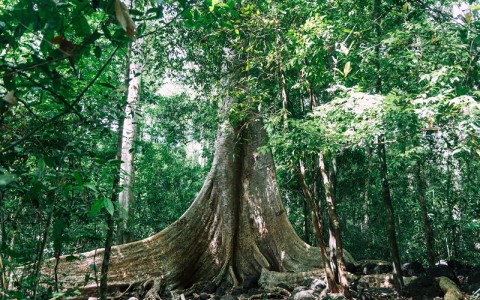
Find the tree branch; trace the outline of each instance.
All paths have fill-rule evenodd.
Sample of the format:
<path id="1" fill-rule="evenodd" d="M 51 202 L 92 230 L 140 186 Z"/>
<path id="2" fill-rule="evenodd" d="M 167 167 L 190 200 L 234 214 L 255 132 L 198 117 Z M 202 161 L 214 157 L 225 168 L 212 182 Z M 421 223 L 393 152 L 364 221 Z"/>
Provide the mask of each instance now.
<path id="1" fill-rule="evenodd" d="M 43 122 L 37 127 L 15 142 L 11 143 L 10 145 L 0 150 L 0 153 L 4 153 L 12 149 L 30 137 L 37 132 L 42 129 L 48 124 L 71 112 L 71 108 L 69 107 L 64 111 L 47 120 Z M 99 70 L 93 79 L 89 83 L 75 99 L 71 106 L 72 107 L 82 100 L 82 98 L 84 95 L 96 81 L 111 61 L 116 53 L 120 47 L 119 44 L 112 53 L 109 58 Z"/>

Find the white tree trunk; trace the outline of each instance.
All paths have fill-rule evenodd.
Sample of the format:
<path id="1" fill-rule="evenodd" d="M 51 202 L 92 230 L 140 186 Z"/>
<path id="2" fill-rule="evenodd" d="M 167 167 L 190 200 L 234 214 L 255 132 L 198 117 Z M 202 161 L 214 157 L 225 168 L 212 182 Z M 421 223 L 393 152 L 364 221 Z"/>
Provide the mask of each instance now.
<path id="1" fill-rule="evenodd" d="M 120 184 L 121 190 L 119 194 L 119 202 L 125 211 L 119 233 L 119 243 L 125 243 L 130 242 L 130 233 L 128 227 L 129 209 L 134 199 L 133 187 L 134 177 L 134 142 L 136 130 L 136 125 L 138 108 L 140 96 L 141 80 L 143 66 L 142 57 L 142 38 L 132 42 L 129 48 L 129 60 L 128 73 L 129 79 L 127 97 L 127 103 L 125 109 L 125 117 L 123 123 L 123 127 L 121 153 L 121 165 Z"/>

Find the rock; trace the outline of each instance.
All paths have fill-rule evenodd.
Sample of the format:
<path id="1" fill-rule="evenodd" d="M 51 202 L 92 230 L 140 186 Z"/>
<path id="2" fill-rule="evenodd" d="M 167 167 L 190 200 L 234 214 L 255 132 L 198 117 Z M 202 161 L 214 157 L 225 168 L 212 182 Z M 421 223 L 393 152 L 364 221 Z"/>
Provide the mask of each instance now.
<path id="1" fill-rule="evenodd" d="M 297 286 L 299 287 L 295 287 L 292 292 L 292 295 L 294 295 L 302 291 L 307 290 L 307 287 L 305 286 Z"/>
<path id="2" fill-rule="evenodd" d="M 302 290 L 295 294 L 294 293 L 293 300 L 315 300 L 315 296 L 313 296 L 313 291 L 311 290 Z"/>
<path id="3" fill-rule="evenodd" d="M 388 261 L 374 260 L 366 260 L 368 261 L 363 261 L 360 265 L 360 272 L 365 275 L 379 274 L 383 274 L 391 272 L 393 268 L 392 267 L 391 263 L 387 262 Z"/>
<path id="4" fill-rule="evenodd" d="M 230 295 L 237 296 L 241 295 L 244 291 L 244 289 L 239 287 L 236 287 L 232 289 L 230 293 Z"/>
<path id="5" fill-rule="evenodd" d="M 292 292 L 293 288 L 292 290 L 292 287 L 287 285 L 283 283 L 280 283 L 276 285 L 278 286 L 276 287 L 284 289 L 290 292 Z"/>
<path id="6" fill-rule="evenodd" d="M 369 287 L 388 288 L 392 288 L 393 286 L 393 275 L 391 274 L 375 274 L 373 275 L 366 275 L 361 277 L 361 278 L 357 281 L 366 283 Z"/>
<path id="7" fill-rule="evenodd" d="M 293 290 L 297 286 L 301 285 L 305 279 L 323 277 L 325 271 L 322 269 L 313 270 L 301 272 L 280 272 L 270 271 L 266 269 L 262 269 L 261 275 L 259 279 L 259 285 L 263 288 L 270 288 L 279 286 L 279 284 L 283 284 L 288 287 L 287 290 Z"/>
<path id="8" fill-rule="evenodd" d="M 200 293 L 199 298 L 201 300 L 206 300 L 211 298 L 212 297 L 208 294 L 203 292 L 204 293 Z"/>
<path id="9" fill-rule="evenodd" d="M 356 273 L 357 271 L 357 267 L 352 263 L 345 263 L 346 271 L 352 273 Z"/>
<path id="10" fill-rule="evenodd" d="M 473 296 L 480 297 L 480 283 L 477 284 L 469 285 L 466 290 L 467 293 Z"/>
<path id="11" fill-rule="evenodd" d="M 368 275 L 375 274 L 375 272 L 374 270 L 376 266 L 376 264 L 372 263 L 367 263 L 361 266 L 361 273 L 364 275 Z"/>
<path id="12" fill-rule="evenodd" d="M 324 281 L 317 278 L 314 279 L 313 278 L 310 284 L 310 289 L 314 291 L 315 292 L 319 292 L 327 287 Z"/>
<path id="13" fill-rule="evenodd" d="M 243 281 L 242 285 L 244 289 L 248 290 L 251 289 L 258 288 L 258 277 L 251 276 L 247 276 Z"/>
<path id="14" fill-rule="evenodd" d="M 419 276 L 425 274 L 426 271 L 424 267 L 417 261 L 413 261 L 415 262 L 411 262 L 403 264 L 401 268 L 402 270 L 403 276 L 407 277 L 414 276 Z"/>
<path id="15" fill-rule="evenodd" d="M 458 282 L 458 280 L 454 272 L 448 265 L 444 264 L 437 264 L 436 266 L 429 268 L 427 268 L 426 273 L 434 277 L 446 277 L 454 281 L 454 282 Z"/>
<path id="16" fill-rule="evenodd" d="M 442 294 L 440 290 L 437 282 L 433 276 L 425 275 L 418 277 L 412 277 L 411 281 L 405 279 L 405 285 L 404 290 L 405 296 L 410 297 L 424 296 L 432 298 L 437 296 L 441 296 Z"/>
<path id="17" fill-rule="evenodd" d="M 361 291 L 367 290 L 369 288 L 369 284 L 366 282 L 360 281 L 359 280 L 352 282 L 349 286 L 351 290 L 360 292 Z"/>
<path id="18" fill-rule="evenodd" d="M 462 300 L 463 296 L 461 291 L 458 287 L 453 281 L 446 277 L 440 277 L 436 279 L 438 282 L 441 289 L 444 293 L 444 299 L 447 300 Z"/>
<path id="19" fill-rule="evenodd" d="M 476 268 L 475 268 L 471 270 L 468 275 L 467 282 L 470 285 L 475 284 L 479 284 L 480 282 L 480 269 Z"/>
<path id="20" fill-rule="evenodd" d="M 375 266 L 374 270 L 374 274 L 382 274 L 389 273 L 393 271 L 393 268 L 391 264 L 385 265 L 387 264 L 380 264 L 376 266 Z"/>
<path id="21" fill-rule="evenodd" d="M 229 295 L 222 297 L 221 300 L 238 300 L 238 297 L 232 295 Z"/>
<path id="22" fill-rule="evenodd" d="M 135 297 L 132 297 L 128 298 L 128 300 L 137 300 L 139 299 Z"/>
<path id="23" fill-rule="evenodd" d="M 215 293 L 215 292 L 217 289 L 217 285 L 213 282 L 209 282 L 202 288 L 201 292 L 204 293 L 210 294 Z"/>
<path id="24" fill-rule="evenodd" d="M 347 299 L 341 294 L 333 294 L 329 293 L 324 297 L 320 299 L 327 300 L 342 300 Z"/>

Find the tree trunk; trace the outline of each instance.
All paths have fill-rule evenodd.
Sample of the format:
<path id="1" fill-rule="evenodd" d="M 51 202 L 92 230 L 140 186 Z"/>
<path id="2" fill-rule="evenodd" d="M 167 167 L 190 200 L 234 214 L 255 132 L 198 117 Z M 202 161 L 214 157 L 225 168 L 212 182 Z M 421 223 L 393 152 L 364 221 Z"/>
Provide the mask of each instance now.
<path id="1" fill-rule="evenodd" d="M 428 217 L 426 201 L 425 200 L 425 188 L 423 179 L 422 174 L 422 169 L 421 162 L 417 161 L 416 175 L 417 179 L 417 189 L 419 200 L 422 216 L 422 222 L 423 222 L 425 238 L 427 251 L 427 256 L 429 267 L 433 267 L 435 264 L 435 258 L 433 242 L 434 242 L 433 234 Z"/>
<path id="2" fill-rule="evenodd" d="M 121 158 L 122 162 L 120 168 L 121 168 L 120 183 L 121 190 L 119 194 L 119 201 L 121 206 L 124 210 L 124 214 L 121 214 L 122 219 L 118 236 L 119 244 L 127 243 L 131 241 L 131 235 L 128 229 L 128 224 L 129 208 L 133 201 L 133 176 L 134 172 L 133 147 L 136 129 L 137 109 L 139 101 L 141 82 L 141 76 L 143 65 L 140 61 L 140 56 L 142 49 L 142 38 L 130 44 L 129 49 L 127 67 L 128 80 L 127 103 L 125 109 L 125 115 L 123 123 L 123 129 L 121 149 Z"/>
<path id="3" fill-rule="evenodd" d="M 143 240 L 113 247 L 109 267 L 109 292 L 118 291 L 131 285 L 145 282 L 152 279 L 161 279 L 167 289 L 186 288 L 199 281 L 232 282 L 241 282 L 248 276 L 259 277 L 262 268 L 273 271 L 302 271 L 322 267 L 322 262 L 318 249 L 305 244 L 296 234 L 288 220 L 281 202 L 276 180 L 276 174 L 271 153 L 257 150 L 265 144 L 266 134 L 260 121 L 256 120 L 245 124 L 230 125 L 226 120 L 220 125 L 215 145 L 215 154 L 211 169 L 197 197 L 188 210 L 173 224 L 159 233 Z M 65 286 L 70 287 L 83 282 L 86 273 L 91 273 L 91 264 L 97 264 L 105 251 L 102 249 L 84 253 L 80 261 L 70 261 L 62 260 L 59 273 L 64 275 Z M 84 295 L 94 294 L 96 290 L 96 283 L 89 283 L 81 289 Z M 223 117 L 230 106 L 226 103 L 223 107 Z M 44 268 L 44 274 L 51 274 L 51 268 Z"/>
<path id="4" fill-rule="evenodd" d="M 398 245 L 396 235 L 396 229 L 393 205 L 390 192 L 390 187 L 388 179 L 386 156 L 385 146 L 383 137 L 380 136 L 378 139 L 378 153 L 380 164 L 380 168 L 382 187 L 382 195 L 387 213 L 387 222 L 388 226 L 387 231 L 389 246 L 393 262 L 393 278 L 395 287 L 398 293 L 401 295 L 404 286 L 399 253 Z"/>
<path id="5" fill-rule="evenodd" d="M 372 155 L 372 150 L 369 146 L 368 148 L 367 161 L 367 172 L 365 175 L 365 180 L 364 203 L 363 207 L 364 211 L 364 215 L 362 224 L 361 228 L 364 233 L 368 230 L 369 224 L 369 198 L 370 176 L 371 169 Z M 367 247 L 369 246 L 367 243 Z"/>
<path id="6" fill-rule="evenodd" d="M 106 300 L 108 296 L 108 287 L 109 283 L 108 278 L 108 271 L 110 267 L 110 261 L 112 254 L 112 249 L 115 231 L 115 214 L 106 213 L 107 219 L 106 218 L 107 227 L 107 233 L 105 239 L 105 246 L 102 259 L 102 267 L 100 270 L 100 289 L 99 287 L 100 300 Z M 123 205 L 120 202 L 121 197 L 119 197 L 120 183 L 121 176 L 120 175 L 122 163 L 117 163 L 113 175 L 112 191 L 110 194 L 110 201 L 115 204 L 118 200 L 120 205 Z M 127 115 L 120 114 L 120 117 L 118 121 L 119 126 L 118 130 L 117 151 L 115 159 L 120 160 L 123 154 L 124 130 L 125 119 L 127 119 Z M 130 76 L 130 60 L 128 57 L 127 62 L 127 67 L 125 76 L 125 80 L 128 84 Z M 130 93 L 130 86 L 126 93 L 127 99 L 129 99 Z M 128 108 L 128 101 L 125 106 L 125 112 Z"/>
<path id="7" fill-rule="evenodd" d="M 336 172 L 335 170 L 331 170 L 330 177 L 328 174 L 325 165 L 325 160 L 323 154 L 319 153 L 318 160 L 319 168 L 323 181 L 330 223 L 330 260 L 331 264 L 336 265 L 333 268 L 337 277 L 337 282 L 341 288 L 340 292 L 344 294 L 347 297 L 351 297 L 348 285 L 348 281 L 346 275 L 346 269 L 344 257 L 344 251 L 341 238 L 340 222 L 335 207 L 335 191 L 334 184 L 335 180 L 333 177 Z M 331 169 L 334 169 L 335 167 L 334 163 L 332 163 Z"/>
<path id="8" fill-rule="evenodd" d="M 323 267 L 325 268 L 325 272 L 327 283 L 328 288 L 331 292 L 336 293 L 340 291 L 340 289 L 336 281 L 335 276 L 329 261 L 327 247 L 325 243 L 324 234 L 324 222 L 322 217 L 321 210 L 319 204 L 315 199 L 307 185 L 305 178 L 305 170 L 304 165 L 302 159 L 299 162 L 299 168 L 296 168 L 295 171 L 296 176 L 302 188 L 303 193 L 305 197 L 305 200 L 309 208 L 312 213 L 312 222 L 314 234 L 316 239 L 317 245 L 319 247 L 323 263 Z"/>

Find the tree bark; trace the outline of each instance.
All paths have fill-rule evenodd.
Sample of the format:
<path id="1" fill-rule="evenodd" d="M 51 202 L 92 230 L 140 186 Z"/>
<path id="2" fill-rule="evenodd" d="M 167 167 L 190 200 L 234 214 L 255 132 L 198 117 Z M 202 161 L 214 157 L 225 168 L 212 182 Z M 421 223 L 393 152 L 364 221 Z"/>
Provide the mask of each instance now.
<path id="1" fill-rule="evenodd" d="M 215 153 L 211 169 L 197 197 L 188 210 L 173 224 L 156 235 L 140 241 L 113 247 L 110 259 L 108 280 L 110 293 L 120 290 L 134 284 L 142 283 L 152 279 L 161 278 L 167 289 L 186 288 L 197 282 L 206 281 L 241 283 L 247 276 L 259 277 L 263 268 L 273 271 L 303 271 L 317 268 L 322 266 L 319 250 L 304 243 L 296 234 L 288 220 L 281 202 L 276 180 L 276 174 L 271 153 L 257 150 L 265 144 L 266 134 L 261 121 L 253 120 L 248 123 L 234 126 L 227 121 L 221 122 L 215 145 Z M 59 268 L 65 286 L 71 288 L 83 282 L 86 273 L 92 272 L 91 264 L 97 264 L 104 253 L 103 249 L 82 253 L 82 260 L 68 262 L 63 258 Z M 80 286 L 84 296 L 96 294 L 96 283 L 90 283 Z M 230 106 L 227 102 L 222 109 L 223 119 Z M 43 272 L 48 276 L 51 272 L 51 268 L 46 267 Z"/>
<path id="2" fill-rule="evenodd" d="M 403 281 L 403 276 L 402 272 L 398 245 L 396 235 L 396 229 L 394 211 L 393 205 L 390 192 L 390 184 L 389 184 L 387 167 L 385 146 L 383 137 L 381 135 L 378 139 L 378 155 L 380 163 L 380 171 L 382 186 L 382 196 L 387 213 L 387 222 L 388 226 L 387 231 L 389 246 L 393 262 L 393 278 L 395 287 L 400 295 L 402 294 L 404 284 Z"/>
<path id="3" fill-rule="evenodd" d="M 133 146 L 136 130 L 137 110 L 140 97 L 141 79 L 141 74 L 143 69 L 143 65 L 140 58 L 142 51 L 142 39 L 138 39 L 130 44 L 129 49 L 127 67 L 128 80 L 127 103 L 125 109 L 125 116 L 123 122 L 121 153 L 121 158 L 122 162 L 120 167 L 121 171 L 120 180 L 120 185 L 121 189 L 119 195 L 119 201 L 121 206 L 124 210 L 124 214 L 121 214 L 122 218 L 119 230 L 118 237 L 119 244 L 127 243 L 131 241 L 131 235 L 128 228 L 129 209 L 134 199 L 133 187 L 134 163 L 134 150 Z"/>
<path id="4" fill-rule="evenodd" d="M 303 193 L 305 197 L 305 200 L 309 208 L 312 213 L 312 220 L 313 230 L 316 240 L 318 248 L 319 247 L 324 268 L 328 287 L 331 292 L 336 293 L 340 291 L 340 289 L 337 283 L 335 278 L 335 274 L 332 269 L 328 256 L 328 252 L 324 237 L 324 223 L 321 212 L 319 204 L 315 199 L 307 185 L 305 178 L 305 169 L 304 164 L 301 159 L 299 162 L 299 168 L 296 168 L 295 171 L 296 176 L 302 188 Z"/>
<path id="5" fill-rule="evenodd" d="M 434 242 L 433 234 L 428 217 L 426 201 L 425 200 L 425 188 L 423 179 L 422 174 L 422 166 L 420 161 L 417 161 L 416 175 L 417 181 L 417 189 L 419 200 L 422 216 L 422 222 L 423 222 L 425 238 L 427 251 L 427 256 L 429 267 L 433 267 L 435 264 L 435 258 L 433 242 Z"/>
<path id="6" fill-rule="evenodd" d="M 346 269 L 344 257 L 344 251 L 341 236 L 340 222 L 335 207 L 335 197 L 334 178 L 335 170 L 331 170 L 331 175 L 329 176 L 326 169 L 324 156 L 321 152 L 318 156 L 318 163 L 324 186 L 326 202 L 327 202 L 328 213 L 330 220 L 330 262 L 335 265 L 334 270 L 337 276 L 338 274 L 337 282 L 341 288 L 339 292 L 343 293 L 346 297 L 351 297 L 348 284 L 348 280 L 346 276 Z M 334 162 L 332 164 L 331 169 L 335 168 Z"/>

